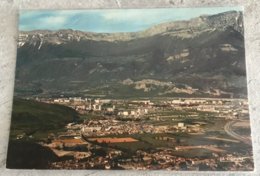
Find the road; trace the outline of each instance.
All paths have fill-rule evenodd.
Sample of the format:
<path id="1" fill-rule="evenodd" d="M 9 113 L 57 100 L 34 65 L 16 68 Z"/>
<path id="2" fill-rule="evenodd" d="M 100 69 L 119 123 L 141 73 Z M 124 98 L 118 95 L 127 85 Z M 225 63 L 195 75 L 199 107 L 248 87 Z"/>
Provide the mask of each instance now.
<path id="1" fill-rule="evenodd" d="M 232 130 L 232 126 L 236 123 L 240 121 L 238 120 L 233 120 L 235 121 L 231 121 L 227 123 L 224 127 L 224 129 L 228 135 L 229 135 L 236 139 L 249 145 L 252 145 L 251 140 L 248 138 L 240 135 L 236 133 Z"/>

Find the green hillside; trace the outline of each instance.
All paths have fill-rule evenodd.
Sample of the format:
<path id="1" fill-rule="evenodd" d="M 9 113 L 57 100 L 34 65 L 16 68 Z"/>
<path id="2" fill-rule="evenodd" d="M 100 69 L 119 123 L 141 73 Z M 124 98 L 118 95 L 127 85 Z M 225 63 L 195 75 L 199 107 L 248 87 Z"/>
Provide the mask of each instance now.
<path id="1" fill-rule="evenodd" d="M 48 136 L 49 133 L 54 133 L 60 130 L 63 130 L 65 125 L 70 122 L 77 120 L 78 116 L 76 111 L 70 108 L 64 106 L 51 104 L 42 103 L 30 100 L 14 99 L 12 117 L 10 138 L 15 139 L 19 135 L 24 135 L 24 138 L 28 138 L 28 136 L 32 135 L 31 139 L 39 140 L 43 138 Z"/>

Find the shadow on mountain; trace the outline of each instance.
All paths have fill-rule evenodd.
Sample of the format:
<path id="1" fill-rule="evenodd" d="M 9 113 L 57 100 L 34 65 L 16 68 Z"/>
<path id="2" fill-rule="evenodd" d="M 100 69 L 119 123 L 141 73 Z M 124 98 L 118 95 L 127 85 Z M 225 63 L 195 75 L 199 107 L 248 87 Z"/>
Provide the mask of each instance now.
<path id="1" fill-rule="evenodd" d="M 58 157 L 49 149 L 38 144 L 30 142 L 22 141 L 10 141 L 8 150 L 7 163 L 6 167 L 12 169 L 48 169 L 49 164 L 52 162 L 57 161 Z"/>

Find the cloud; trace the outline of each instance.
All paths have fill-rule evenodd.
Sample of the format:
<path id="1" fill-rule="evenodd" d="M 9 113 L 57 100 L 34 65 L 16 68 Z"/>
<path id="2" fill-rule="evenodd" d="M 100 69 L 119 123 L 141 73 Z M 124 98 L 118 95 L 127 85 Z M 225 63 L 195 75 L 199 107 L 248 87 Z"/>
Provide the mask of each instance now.
<path id="1" fill-rule="evenodd" d="M 111 11 L 107 11 L 102 14 L 102 17 L 106 20 L 119 21 L 123 21 L 127 19 L 129 21 L 138 20 L 144 15 L 142 11 L 138 10 L 129 10 L 121 11 L 113 10 L 109 10 Z"/>
<path id="2" fill-rule="evenodd" d="M 102 13 L 102 16 L 104 20 L 109 21 L 114 23 L 116 22 L 120 23 L 122 22 L 126 22 L 129 24 L 141 24 L 139 23 L 146 24 L 151 24 L 163 22 L 163 21 L 176 20 L 177 14 L 173 13 L 173 10 L 171 9 L 160 9 L 162 10 L 154 9 L 147 10 L 137 9 L 129 9 L 127 10 L 121 11 L 113 10 Z"/>
<path id="3" fill-rule="evenodd" d="M 66 23 L 69 22 L 69 16 L 71 15 L 66 15 L 57 11 L 52 11 L 43 10 L 39 11 L 22 11 L 20 14 L 20 22 L 19 29 L 22 30 L 28 30 L 43 29 L 47 29 L 54 30 L 63 28 Z"/>
<path id="4" fill-rule="evenodd" d="M 67 19 L 65 16 L 48 16 L 50 17 L 45 17 L 38 20 L 40 25 L 43 26 L 48 26 L 59 27 L 63 27 L 64 25 L 65 23 L 66 25 Z"/>

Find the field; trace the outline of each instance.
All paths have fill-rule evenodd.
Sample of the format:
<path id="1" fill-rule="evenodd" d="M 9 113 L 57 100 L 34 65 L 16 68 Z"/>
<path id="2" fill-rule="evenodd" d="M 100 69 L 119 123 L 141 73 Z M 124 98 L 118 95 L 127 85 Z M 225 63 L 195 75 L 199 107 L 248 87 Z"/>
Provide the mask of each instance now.
<path id="1" fill-rule="evenodd" d="M 51 142 L 58 144 L 66 143 L 67 144 L 75 144 L 73 143 L 78 144 L 82 144 L 86 143 L 82 140 L 80 139 L 61 139 L 63 140 L 60 139 L 58 140 L 54 140 Z"/>
<path id="2" fill-rule="evenodd" d="M 139 140 L 135 140 L 137 139 L 126 137 L 128 138 L 112 138 L 106 137 L 108 138 L 91 138 L 87 139 L 90 141 L 94 141 L 100 143 L 127 143 L 132 142 L 136 142 Z"/>

